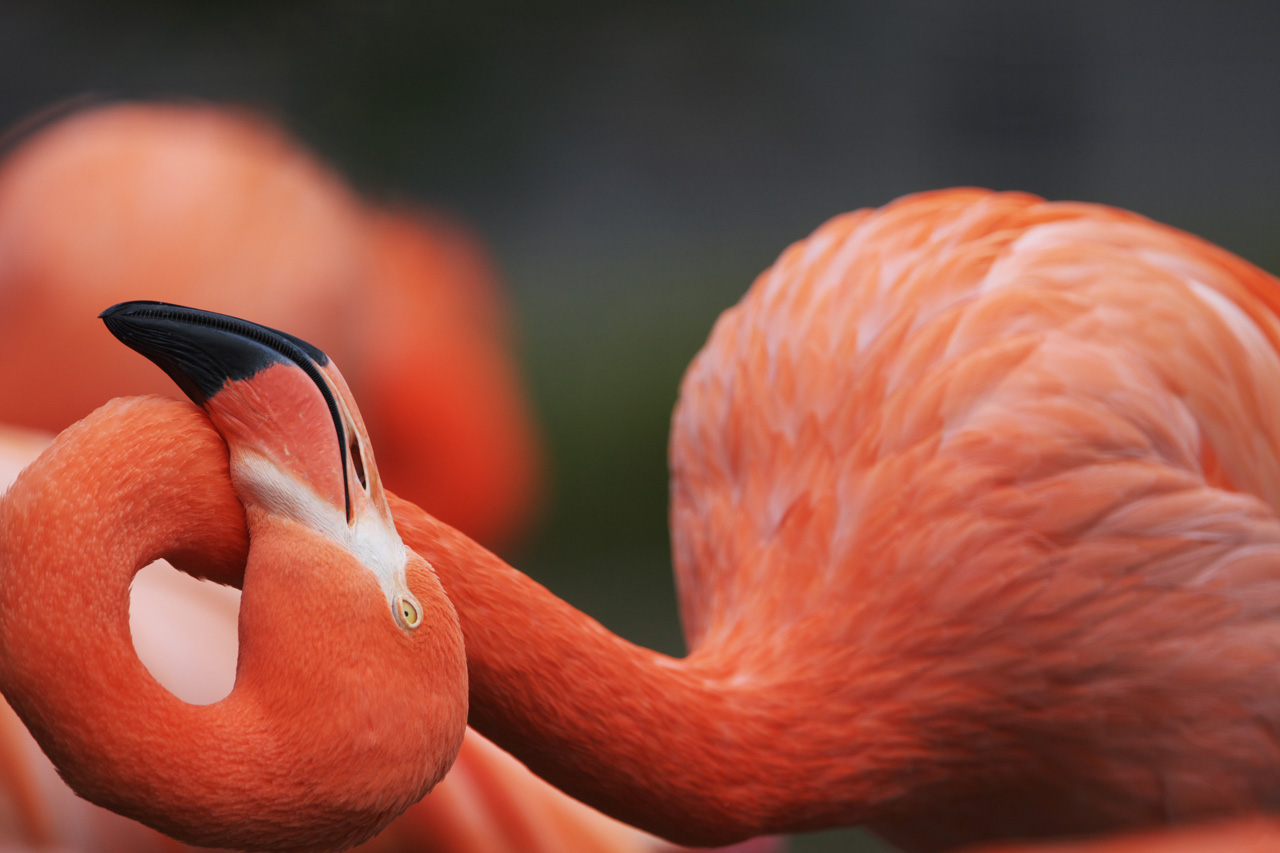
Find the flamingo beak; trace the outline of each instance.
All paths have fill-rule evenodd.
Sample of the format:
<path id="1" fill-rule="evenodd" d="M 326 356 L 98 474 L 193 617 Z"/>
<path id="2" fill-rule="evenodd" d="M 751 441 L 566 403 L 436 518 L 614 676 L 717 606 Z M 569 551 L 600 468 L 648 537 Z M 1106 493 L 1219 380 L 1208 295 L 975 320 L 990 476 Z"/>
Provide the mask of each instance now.
<path id="1" fill-rule="evenodd" d="M 203 408 L 232 448 L 254 447 L 280 467 L 293 468 L 317 487 L 324 498 L 343 508 L 348 522 L 354 517 L 348 472 L 349 448 L 359 448 L 359 419 L 351 414 L 356 405 L 335 367 L 321 350 L 293 335 L 223 314 L 153 301 L 135 301 L 116 304 L 99 315 L 114 336 L 162 368 L 192 401 Z M 296 417 L 302 410 L 310 413 L 304 419 Z M 357 469 L 363 485 L 364 468 Z"/>
<path id="2" fill-rule="evenodd" d="M 117 304 L 99 315 L 117 338 L 161 367 L 208 416 L 229 446 L 231 481 L 245 504 L 294 519 L 338 543 L 377 578 L 397 624 L 408 632 L 420 625 L 422 609 L 409 587 L 406 572 L 409 554 L 397 532 L 358 408 L 340 372 L 322 351 L 295 336 L 229 316 L 160 302 L 139 301 Z"/>
<path id="3" fill-rule="evenodd" d="M 293 363 L 319 381 L 317 368 L 329 365 L 329 357 L 318 348 L 292 335 L 227 315 L 155 301 L 130 301 L 111 306 L 99 315 L 114 336 L 161 367 L 196 404 L 204 407 L 229 382 L 250 378 L 271 365 Z"/>

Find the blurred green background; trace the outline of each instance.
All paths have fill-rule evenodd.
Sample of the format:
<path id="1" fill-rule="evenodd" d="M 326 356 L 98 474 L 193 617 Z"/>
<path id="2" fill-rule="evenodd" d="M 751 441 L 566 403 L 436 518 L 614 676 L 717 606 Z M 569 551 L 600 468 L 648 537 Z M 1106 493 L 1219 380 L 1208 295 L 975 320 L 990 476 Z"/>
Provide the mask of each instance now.
<path id="1" fill-rule="evenodd" d="M 277 118 L 369 195 L 425 202 L 458 213 L 484 235 L 502 267 L 514 306 L 520 357 L 549 451 L 552 484 L 539 525 L 523 548 L 506 556 L 559 594 L 637 643 L 680 654 L 666 528 L 666 435 L 680 375 L 717 317 L 782 250 L 834 214 L 931 187 L 970 183 L 1117 204 L 1194 231 L 1272 269 L 1280 264 L 1280 4 L 1269 2 L 986 2 L 596 3 L 231 2 L 20 3 L 0 1 L 0 125 L 13 126 L 67 100 L 185 95 L 247 103 Z M 862 850 L 858 833 L 833 833 L 795 840 L 795 850 Z"/>

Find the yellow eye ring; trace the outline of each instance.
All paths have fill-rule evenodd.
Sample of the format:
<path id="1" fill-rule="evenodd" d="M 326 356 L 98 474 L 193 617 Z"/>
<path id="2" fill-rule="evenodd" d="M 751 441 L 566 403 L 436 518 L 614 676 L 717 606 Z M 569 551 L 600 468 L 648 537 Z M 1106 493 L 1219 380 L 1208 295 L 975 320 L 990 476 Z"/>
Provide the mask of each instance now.
<path id="1" fill-rule="evenodd" d="M 396 620 L 403 628 L 411 630 L 418 627 L 422 618 L 420 605 L 412 595 L 403 593 L 396 596 L 393 605 L 393 609 Z"/>

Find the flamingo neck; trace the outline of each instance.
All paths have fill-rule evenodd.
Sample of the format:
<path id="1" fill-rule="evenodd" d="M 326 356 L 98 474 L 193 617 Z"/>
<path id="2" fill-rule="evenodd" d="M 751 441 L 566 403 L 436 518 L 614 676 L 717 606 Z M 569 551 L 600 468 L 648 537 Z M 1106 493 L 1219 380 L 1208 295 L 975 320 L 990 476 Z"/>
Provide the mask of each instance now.
<path id="1" fill-rule="evenodd" d="M 443 775 L 459 747 L 465 722 L 465 675 L 460 639 L 451 646 L 447 629 L 432 660 L 415 658 L 404 649 L 391 674 L 368 662 L 368 645 L 381 639 L 346 630 L 360 618 L 346 602 L 333 607 L 332 561 L 299 539 L 300 531 L 250 514 L 253 547 L 246 567 L 246 517 L 228 481 L 226 446 L 192 406 L 156 400 L 114 401 L 63 434 L 53 448 L 19 477 L 0 507 L 0 688 L 69 784 L 85 798 L 188 842 L 209 846 L 266 849 L 340 849 L 371 835 L 424 794 Z M 132 648 L 128 622 L 129 585 L 138 568 L 162 556 L 196 575 L 243 582 L 236 688 L 222 702 L 192 706 L 169 693 L 148 673 Z M 423 615 L 446 627 L 454 616 L 443 596 L 419 596 L 437 606 Z M 376 590 L 355 589 L 351 574 L 342 602 L 371 597 L 375 609 L 385 609 Z M 442 671 L 416 674 L 414 666 Z"/>
<path id="2" fill-rule="evenodd" d="M 760 834 L 859 823 L 902 791 L 903 783 L 869 756 L 852 750 L 832 756 L 831 744 L 848 742 L 848 714 L 796 701 L 794 691 L 745 677 L 735 662 L 706 652 L 679 660 L 630 644 L 469 539 L 407 502 L 391 497 L 397 527 L 406 544 L 433 565 L 459 614 L 467 650 L 471 693 L 470 724 L 557 787 L 605 813 L 681 844 L 713 847 Z M 863 724 L 869 749 L 881 744 L 893 750 L 896 736 L 870 720 Z M 836 785 L 847 795 L 837 800 L 830 795 Z M 794 783 L 797 778 L 809 779 L 802 790 Z"/>

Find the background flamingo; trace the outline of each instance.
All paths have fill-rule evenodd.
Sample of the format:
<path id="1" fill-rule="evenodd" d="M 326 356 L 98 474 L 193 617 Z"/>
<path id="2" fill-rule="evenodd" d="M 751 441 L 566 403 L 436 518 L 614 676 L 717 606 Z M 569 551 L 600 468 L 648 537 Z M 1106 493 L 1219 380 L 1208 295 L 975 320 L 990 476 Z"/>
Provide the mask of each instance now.
<path id="1" fill-rule="evenodd" d="M 360 394 L 393 487 L 489 544 L 511 544 L 525 527 L 536 503 L 540 463 L 534 431 L 511 355 L 511 337 L 494 270 L 475 238 L 446 218 L 406 207 L 369 207 L 335 174 L 267 119 L 245 110 L 193 103 L 122 104 L 78 112 L 25 139 L 0 165 L 0 421 L 56 432 L 113 396 L 173 392 L 162 376 L 115 346 L 94 319 L 103 306 L 141 295 L 254 316 L 268 325 L 289 327 L 312 339 L 326 340 Z"/>
<path id="2" fill-rule="evenodd" d="M 1276 798 L 1268 669 L 1275 657 L 1270 572 L 1280 534 L 1268 491 L 1276 480 L 1276 424 L 1266 416 L 1265 390 L 1280 378 L 1275 280 L 1233 256 L 1189 236 L 1113 209 L 960 189 L 911 197 L 882 209 L 841 216 L 789 251 L 720 322 L 684 381 L 672 439 L 674 545 L 691 655 L 681 662 L 626 644 L 455 532 L 403 501 L 393 501 L 404 540 L 435 566 L 460 614 L 471 673 L 472 721 L 554 783 L 608 812 L 675 838 L 712 842 L 762 832 L 866 821 L 910 849 L 936 850 L 989 836 L 1075 833 L 1250 810 Z"/>

